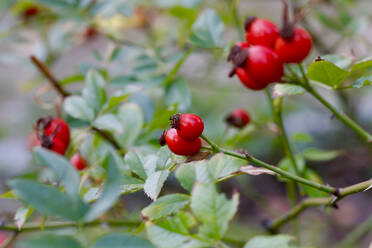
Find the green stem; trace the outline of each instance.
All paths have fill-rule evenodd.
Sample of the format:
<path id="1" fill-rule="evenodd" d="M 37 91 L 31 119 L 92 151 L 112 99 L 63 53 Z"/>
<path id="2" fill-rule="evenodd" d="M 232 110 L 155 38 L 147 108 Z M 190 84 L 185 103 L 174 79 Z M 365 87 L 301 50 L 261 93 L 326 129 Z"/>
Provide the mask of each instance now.
<path id="1" fill-rule="evenodd" d="M 289 212 L 282 216 L 277 218 L 270 223 L 269 231 L 274 233 L 278 231 L 281 226 L 290 221 L 294 219 L 301 213 L 308 208 L 314 206 L 335 206 L 336 203 L 343 198 L 349 195 L 361 192 L 367 189 L 372 185 L 372 179 L 356 184 L 343 188 L 337 190 L 339 196 L 335 198 L 334 196 L 318 198 L 308 198 L 304 200 L 292 208 Z"/>
<path id="2" fill-rule="evenodd" d="M 248 161 L 272 171 L 286 178 L 299 183 L 303 184 L 328 193 L 334 194 L 338 193 L 336 189 L 330 186 L 328 186 L 311 181 L 283 170 L 275 166 L 271 165 L 256 158 L 250 155 L 227 150 L 224 149 L 219 147 L 213 142 L 203 135 L 201 136 L 211 147 L 210 151 L 211 150 L 215 152 L 221 152 L 227 155 Z"/>
<path id="3" fill-rule="evenodd" d="M 301 71 L 305 85 L 305 89 L 314 97 L 326 107 L 339 119 L 346 125 L 349 127 L 356 133 L 365 141 L 368 143 L 372 143 L 372 135 L 361 127 L 361 126 L 354 121 L 346 115 L 344 113 L 340 112 L 334 107 L 324 98 L 318 93 L 310 83 L 308 78 L 307 78 L 303 68 L 301 64 L 299 64 L 299 67 Z"/>
<path id="4" fill-rule="evenodd" d="M 300 175 L 299 170 L 297 165 L 296 160 L 290 146 L 289 140 L 284 127 L 282 116 L 282 97 L 278 98 L 276 107 L 274 106 L 272 97 L 271 96 L 270 92 L 266 89 L 265 91 L 267 95 L 273 114 L 274 120 L 279 127 L 280 129 L 280 139 L 284 149 L 285 153 L 290 160 L 293 168 L 297 175 Z"/>
<path id="5" fill-rule="evenodd" d="M 141 223 L 139 222 L 132 221 L 114 220 L 109 220 L 105 221 L 94 221 L 90 222 L 82 223 L 83 226 L 88 227 L 98 226 L 103 224 L 107 224 L 110 226 L 118 227 L 123 226 L 135 226 Z M 47 222 L 44 226 L 45 230 L 56 229 L 72 227 L 78 227 L 79 224 L 75 222 Z M 36 231 L 40 230 L 40 223 L 33 223 L 31 224 L 27 224 L 22 227 L 21 231 Z M 18 227 L 15 225 L 3 225 L 5 226 L 0 226 L 0 230 L 5 231 L 11 231 L 18 232 Z"/>

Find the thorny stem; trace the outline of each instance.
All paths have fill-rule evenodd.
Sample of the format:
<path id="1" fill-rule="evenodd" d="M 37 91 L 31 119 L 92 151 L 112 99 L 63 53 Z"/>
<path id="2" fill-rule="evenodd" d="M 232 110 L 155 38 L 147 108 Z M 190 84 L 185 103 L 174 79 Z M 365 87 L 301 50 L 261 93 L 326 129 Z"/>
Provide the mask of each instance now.
<path id="1" fill-rule="evenodd" d="M 301 213 L 308 208 L 314 206 L 332 206 L 337 207 L 336 202 L 349 195 L 361 192 L 369 188 L 372 183 L 372 179 L 366 181 L 346 187 L 338 189 L 339 195 L 338 197 L 330 196 L 331 197 L 314 198 L 308 198 L 304 200 L 291 209 L 290 211 L 282 216 L 275 219 L 270 223 L 267 228 L 272 233 L 276 233 L 281 226 L 297 217 Z"/>
<path id="2" fill-rule="evenodd" d="M 223 149 L 207 138 L 206 136 L 202 135 L 201 138 L 207 142 L 211 147 L 212 148 L 210 149 L 216 153 L 221 152 L 227 155 L 241 159 L 242 159 L 260 166 L 277 173 L 278 174 L 286 178 L 299 183 L 306 185 L 331 194 L 336 194 L 338 193 L 337 189 L 330 186 L 323 185 L 303 178 L 283 170 L 275 166 L 271 165 L 256 158 L 248 154 L 244 153 L 240 153 Z"/>
<path id="3" fill-rule="evenodd" d="M 139 222 L 134 221 L 114 220 L 108 220 L 104 221 L 94 221 L 90 222 L 82 223 L 83 226 L 88 227 L 103 225 L 107 225 L 115 227 L 126 226 L 136 226 L 141 223 Z M 45 230 L 56 229 L 74 227 L 78 227 L 78 223 L 76 222 L 49 222 L 45 223 Z M 24 232 L 31 231 L 39 231 L 40 229 L 40 223 L 31 223 L 33 224 L 28 224 L 24 225 L 20 231 Z M 4 226 L 0 226 L 0 230 L 5 231 L 10 231 L 19 232 L 18 227 L 15 225 L 2 225 Z"/>
<path id="4" fill-rule="evenodd" d="M 44 64 L 34 56 L 32 55 L 31 54 L 30 58 L 33 63 L 39 70 L 49 81 L 50 83 L 57 92 L 64 98 L 70 95 L 71 94 L 66 91 L 65 91 L 63 87 L 61 86 L 59 82 L 53 75 L 46 66 L 45 64 Z"/>
<path id="5" fill-rule="evenodd" d="M 310 83 L 308 78 L 307 77 L 303 68 L 302 64 L 298 64 L 302 75 L 304 85 L 303 86 L 307 91 L 327 108 L 339 119 L 346 125 L 349 127 L 365 141 L 368 143 L 372 143 L 372 134 L 371 134 L 365 130 L 358 124 L 349 117 L 343 113 L 338 111 L 335 107 L 334 107 L 324 98 L 318 93 Z"/>

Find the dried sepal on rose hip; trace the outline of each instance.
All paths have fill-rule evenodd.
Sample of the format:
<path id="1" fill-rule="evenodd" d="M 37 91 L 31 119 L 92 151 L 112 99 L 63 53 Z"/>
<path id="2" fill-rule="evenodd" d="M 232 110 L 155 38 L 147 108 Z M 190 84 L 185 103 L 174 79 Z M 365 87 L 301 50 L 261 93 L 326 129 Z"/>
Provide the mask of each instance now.
<path id="1" fill-rule="evenodd" d="M 246 126 L 250 121 L 250 117 L 248 113 L 248 112 L 243 109 L 235 109 L 227 116 L 226 116 L 225 120 L 228 125 L 233 126 L 237 128 L 242 128 Z"/>
<path id="2" fill-rule="evenodd" d="M 73 165 L 76 170 L 80 171 L 85 169 L 86 167 L 87 169 L 87 163 L 85 159 L 79 154 L 81 153 L 75 153 L 70 159 L 70 163 Z"/>
<path id="3" fill-rule="evenodd" d="M 190 141 L 186 140 L 185 140 L 180 136 L 175 128 L 172 128 L 165 131 L 164 131 L 162 136 L 159 140 L 163 141 L 164 140 L 168 147 L 174 154 L 184 156 L 190 156 L 195 154 L 198 153 L 201 147 L 201 140 L 198 136 L 196 139 Z"/>
<path id="4" fill-rule="evenodd" d="M 170 117 L 171 122 L 170 126 L 175 129 L 176 129 L 178 134 L 181 138 L 185 140 L 190 141 L 197 139 L 202 133 L 204 129 L 204 123 L 202 119 L 198 116 L 194 114 L 187 113 L 185 114 L 176 114 Z"/>
<path id="5" fill-rule="evenodd" d="M 292 22 L 289 21 L 288 14 L 288 4 L 283 0 L 284 5 L 283 12 L 283 26 L 280 33 L 280 37 L 278 37 L 275 43 L 275 51 L 278 55 L 280 59 L 283 63 L 299 63 L 303 61 L 307 57 L 310 52 L 312 48 L 312 39 L 310 34 L 304 29 L 300 27 L 296 26 L 296 24 L 300 18 L 298 15 Z"/>
<path id="6" fill-rule="evenodd" d="M 277 26 L 272 22 L 266 19 L 260 18 L 258 18 L 254 16 L 248 16 L 245 21 L 244 26 L 246 34 L 245 33 L 246 40 L 249 45 L 260 45 L 265 46 L 270 48 L 274 48 L 274 47 L 276 40 L 279 36 L 279 30 Z"/>

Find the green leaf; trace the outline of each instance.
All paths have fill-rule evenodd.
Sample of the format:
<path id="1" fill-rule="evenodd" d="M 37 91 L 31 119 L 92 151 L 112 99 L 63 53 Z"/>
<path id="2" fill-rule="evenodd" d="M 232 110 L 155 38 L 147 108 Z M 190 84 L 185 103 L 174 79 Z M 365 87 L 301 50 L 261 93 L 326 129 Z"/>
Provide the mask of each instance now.
<path id="1" fill-rule="evenodd" d="M 352 64 L 353 60 L 353 58 L 349 56 L 342 55 L 336 54 L 328 54 L 320 57 L 322 58 L 322 59 L 330 62 L 334 64 L 338 67 L 344 70 L 348 69 L 348 67 Z"/>
<path id="2" fill-rule="evenodd" d="M 144 187 L 144 190 L 147 196 L 151 198 L 152 200 L 156 201 L 157 198 L 163 186 L 163 185 L 169 174 L 169 172 L 168 170 L 165 170 L 161 171 L 157 171 L 152 174 L 146 179 Z"/>
<path id="3" fill-rule="evenodd" d="M 142 129 L 144 122 L 144 117 L 141 108 L 136 104 L 132 103 L 128 103 L 121 106 L 118 113 L 118 117 L 124 127 L 124 134 L 120 135 L 116 135 L 115 137 L 120 144 L 125 148 L 127 148 L 131 146 L 137 138 L 139 135 Z"/>
<path id="4" fill-rule="evenodd" d="M 156 247 L 167 248 L 173 248 L 177 247 L 188 248 L 200 248 L 211 247 L 205 242 L 200 240 L 189 235 L 187 230 L 189 222 L 183 218 L 181 219 L 178 215 L 170 220 L 167 220 L 156 225 L 149 222 L 146 223 L 146 227 L 148 236 L 150 240 Z"/>
<path id="5" fill-rule="evenodd" d="M 93 245 L 93 248 L 154 248 L 154 246 L 148 241 L 142 238 L 126 234 L 119 234 L 112 233 L 114 234 L 109 234 L 102 237 Z"/>
<path id="6" fill-rule="evenodd" d="M 336 87 L 341 83 L 348 77 L 350 73 L 338 67 L 332 63 L 328 61 L 318 61 L 310 64 L 307 75 L 310 79 L 327 85 L 332 87 Z"/>
<path id="7" fill-rule="evenodd" d="M 361 88 L 365 86 L 369 86 L 372 85 L 372 75 L 367 75 L 369 76 L 363 76 L 359 78 L 353 83 L 352 87 L 355 88 Z"/>
<path id="8" fill-rule="evenodd" d="M 98 113 L 106 101 L 106 93 L 104 88 L 105 84 L 104 80 L 101 75 L 97 71 L 93 70 L 91 70 L 87 73 L 85 81 L 85 86 L 82 92 L 82 94 L 89 106 L 96 110 Z"/>
<path id="9" fill-rule="evenodd" d="M 301 186 L 309 197 L 326 197 L 327 195 L 328 194 L 324 192 L 308 186 L 303 185 Z M 324 183 L 320 176 L 314 171 L 310 169 L 307 169 L 304 174 L 304 178 L 309 180 L 320 184 L 324 184 Z"/>
<path id="10" fill-rule="evenodd" d="M 80 74 L 76 74 L 71 76 L 70 76 L 63 79 L 59 82 L 62 86 L 67 85 L 73 83 L 84 81 L 85 78 L 84 75 Z"/>
<path id="11" fill-rule="evenodd" d="M 107 130 L 108 131 L 115 132 L 119 134 L 123 133 L 124 128 L 123 127 L 123 126 L 117 117 L 113 114 L 105 114 L 100 116 L 93 122 L 93 126 L 99 129 Z"/>
<path id="12" fill-rule="evenodd" d="M 172 153 L 169 149 L 168 146 L 162 146 L 158 151 L 156 156 L 157 158 L 156 165 L 156 169 L 161 170 L 169 168 L 172 164 L 170 159 L 172 155 Z"/>
<path id="13" fill-rule="evenodd" d="M 352 72 L 363 69 L 368 69 L 372 68 L 372 56 L 368 57 L 367 57 L 355 62 L 352 68 Z"/>
<path id="14" fill-rule="evenodd" d="M 147 177 L 147 175 L 142 162 L 138 153 L 134 150 L 130 150 L 125 156 L 124 160 L 126 164 L 130 167 L 131 171 L 132 171 L 142 179 L 145 180 Z"/>
<path id="15" fill-rule="evenodd" d="M 14 217 L 14 221 L 18 228 L 18 230 L 21 230 L 24 224 L 28 219 L 31 215 L 34 209 L 31 207 L 19 207 L 16 212 Z"/>
<path id="16" fill-rule="evenodd" d="M 106 102 L 101 111 L 103 112 L 101 113 L 105 113 L 111 110 L 116 107 L 121 103 L 123 102 L 128 98 L 129 94 L 123 94 L 121 95 L 115 96 L 111 96 L 107 102 Z"/>
<path id="17" fill-rule="evenodd" d="M 16 179 L 9 182 L 9 186 L 14 190 L 15 194 L 21 198 L 27 203 L 32 206 L 41 213 L 47 215 L 58 216 L 63 218 L 67 220 L 76 221 L 81 219 L 87 210 L 88 206 L 83 203 L 80 199 L 72 199 L 65 194 L 60 191 L 56 188 L 51 186 L 47 186 L 27 179 Z"/>
<path id="18" fill-rule="evenodd" d="M 91 207 L 90 209 L 84 217 L 86 221 L 91 221 L 98 217 L 114 205 L 118 199 L 120 195 L 120 187 L 121 183 L 120 178 L 120 174 L 114 157 L 110 152 L 103 162 L 103 167 L 106 168 L 106 178 L 102 195 Z"/>
<path id="19" fill-rule="evenodd" d="M 286 235 L 276 235 L 274 236 L 257 236 L 248 241 L 245 245 L 244 248 L 289 248 L 294 248 L 296 247 L 290 244 L 294 239 L 292 236 Z"/>
<path id="20" fill-rule="evenodd" d="M 2 194 L 0 194 L 0 199 L 16 199 L 17 197 L 12 190 L 9 191 Z"/>
<path id="21" fill-rule="evenodd" d="M 336 150 L 324 150 L 316 148 L 308 148 L 302 152 L 303 156 L 306 160 L 317 161 L 327 161 L 332 160 L 341 155 L 342 153 L 342 151 Z"/>
<path id="22" fill-rule="evenodd" d="M 188 57 L 192 52 L 192 49 L 190 49 L 184 53 L 182 57 L 178 60 L 176 64 L 172 69 L 168 75 L 163 82 L 165 86 L 169 87 L 168 86 L 173 82 L 175 77 L 177 73 L 181 67 L 182 65 Z"/>
<path id="23" fill-rule="evenodd" d="M 184 112 L 190 107 L 191 103 L 191 94 L 189 88 L 184 79 L 180 78 L 176 78 L 173 82 L 172 81 L 166 89 L 165 96 L 165 102 L 169 105 L 177 104 L 179 111 Z"/>
<path id="24" fill-rule="evenodd" d="M 292 136 L 291 138 L 292 142 L 299 143 L 310 143 L 314 141 L 312 140 L 314 140 L 312 136 L 306 133 L 297 133 L 293 135 Z"/>
<path id="25" fill-rule="evenodd" d="M 89 107 L 89 106 L 83 97 L 79 96 L 70 96 L 65 99 L 63 104 L 65 112 L 67 113 L 73 117 L 77 119 L 79 119 L 87 121 L 91 121 L 94 119 L 95 115 L 93 109 Z"/>
<path id="26" fill-rule="evenodd" d="M 82 247 L 79 242 L 70 236 L 64 235 L 57 235 L 49 233 L 45 233 L 41 234 L 37 234 L 37 235 L 22 241 L 18 242 L 17 243 L 17 247 L 22 248 L 51 248 L 49 247 L 58 248 L 80 248 Z"/>
<path id="27" fill-rule="evenodd" d="M 301 95 L 305 93 L 305 89 L 303 87 L 296 85 L 290 84 L 286 84 L 278 83 L 274 85 L 273 95 L 276 97 L 284 96 L 289 95 Z"/>
<path id="28" fill-rule="evenodd" d="M 61 183 L 65 186 L 66 191 L 69 196 L 73 198 L 79 196 L 79 176 L 77 172 L 66 158 L 58 154 L 42 148 L 41 147 L 37 147 L 33 150 L 37 161 L 40 165 L 49 167 L 53 171 L 56 176 L 57 181 Z"/>
<path id="29" fill-rule="evenodd" d="M 204 239 L 209 240 L 220 240 L 223 236 L 226 231 L 228 226 L 228 222 L 232 219 L 235 214 L 237 210 L 239 199 L 239 194 L 234 194 L 232 199 L 228 200 L 224 194 L 218 194 L 216 190 L 215 186 L 212 182 L 211 184 L 199 184 L 195 185 L 192 192 L 191 201 L 191 208 L 193 212 L 197 219 L 201 221 L 203 224 L 200 230 L 199 235 Z"/>
<path id="30" fill-rule="evenodd" d="M 194 167 L 189 165 L 190 164 L 185 164 L 180 166 L 179 166 L 177 170 L 176 171 L 176 177 L 180 183 L 183 188 L 190 192 L 191 192 L 192 189 L 196 179 L 196 175 Z"/>
<path id="31" fill-rule="evenodd" d="M 193 25 L 192 28 L 193 33 L 190 37 L 190 41 L 196 46 L 204 48 L 213 48 L 218 47 L 221 41 L 224 29 L 224 25 L 220 17 L 216 13 L 213 9 L 207 9 L 201 14 Z"/>
<path id="32" fill-rule="evenodd" d="M 171 194 L 159 198 L 157 201 L 152 203 L 147 207 L 142 210 L 142 215 L 148 218 L 152 221 L 158 219 L 163 218 L 170 215 L 175 213 L 181 209 L 183 209 L 189 202 L 189 196 L 184 194 Z"/>

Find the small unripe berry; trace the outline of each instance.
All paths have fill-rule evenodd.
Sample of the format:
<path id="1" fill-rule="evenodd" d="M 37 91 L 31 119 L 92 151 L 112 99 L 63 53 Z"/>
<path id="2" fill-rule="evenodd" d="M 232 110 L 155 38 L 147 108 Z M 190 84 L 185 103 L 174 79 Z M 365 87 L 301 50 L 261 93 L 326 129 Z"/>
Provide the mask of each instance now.
<path id="1" fill-rule="evenodd" d="M 204 129 L 204 124 L 202 119 L 198 116 L 194 114 L 175 114 L 170 118 L 171 122 L 171 127 L 176 129 L 179 136 L 183 139 L 189 141 L 195 140 L 197 138 L 201 135 Z"/>
<path id="2" fill-rule="evenodd" d="M 87 163 L 82 157 L 79 153 L 76 153 L 71 157 L 70 162 L 75 168 L 75 169 L 79 171 L 83 170 L 87 167 Z"/>
<path id="3" fill-rule="evenodd" d="M 236 109 L 230 113 L 226 118 L 225 121 L 230 125 L 238 128 L 242 128 L 246 126 L 250 121 L 250 117 L 248 113 L 243 109 Z"/>
<path id="4" fill-rule="evenodd" d="M 194 140 L 190 141 L 185 140 L 181 137 L 179 135 L 176 129 L 172 128 L 168 130 L 167 130 L 165 134 L 165 140 L 168 147 L 172 152 L 178 155 L 189 156 L 196 154 L 200 149 L 201 147 L 201 140 L 199 137 Z"/>

